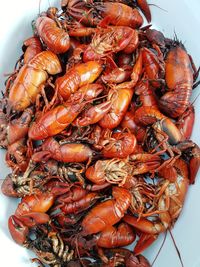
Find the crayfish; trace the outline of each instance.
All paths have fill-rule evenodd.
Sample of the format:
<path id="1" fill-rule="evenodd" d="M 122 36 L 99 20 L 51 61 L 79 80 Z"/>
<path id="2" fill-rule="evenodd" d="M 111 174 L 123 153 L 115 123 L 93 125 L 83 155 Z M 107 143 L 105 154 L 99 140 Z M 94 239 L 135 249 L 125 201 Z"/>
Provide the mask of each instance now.
<path id="1" fill-rule="evenodd" d="M 191 184 L 194 184 L 200 165 L 200 150 L 198 145 L 191 140 L 193 126 L 195 121 L 195 109 L 190 100 L 193 91 L 199 84 L 197 80 L 199 72 L 187 50 L 180 41 L 168 38 L 160 31 L 153 29 L 152 25 L 143 26 L 144 19 L 151 23 L 151 11 L 146 0 L 125 1 L 75 0 L 62 0 L 60 9 L 53 7 L 39 14 L 32 24 L 34 32 L 30 37 L 22 42 L 22 53 L 14 69 L 5 83 L 5 91 L 0 102 L 0 146 L 6 150 L 5 161 L 11 170 L 2 183 L 1 190 L 5 196 L 19 199 L 17 207 L 8 220 L 8 226 L 11 236 L 16 243 L 33 251 L 37 257 L 31 260 L 41 266 L 62 267 L 100 266 L 105 267 L 125 266 L 130 267 L 150 267 L 150 263 L 141 253 L 155 242 L 160 234 L 171 230 L 181 214 Z M 132 251 L 123 247 L 133 245 Z"/>

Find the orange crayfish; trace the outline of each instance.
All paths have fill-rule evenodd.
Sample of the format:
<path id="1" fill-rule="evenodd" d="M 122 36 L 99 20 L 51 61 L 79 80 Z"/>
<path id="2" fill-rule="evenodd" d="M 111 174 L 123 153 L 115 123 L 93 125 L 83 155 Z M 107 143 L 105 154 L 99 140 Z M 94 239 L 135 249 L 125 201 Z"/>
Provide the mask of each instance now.
<path id="1" fill-rule="evenodd" d="M 14 110 L 18 111 L 22 111 L 30 105 L 35 102 L 37 96 L 41 91 L 44 85 L 48 78 L 48 74 L 54 75 L 61 72 L 61 66 L 58 57 L 53 53 L 49 51 L 43 51 L 37 55 L 21 68 L 10 90 L 8 102 L 9 106 Z"/>

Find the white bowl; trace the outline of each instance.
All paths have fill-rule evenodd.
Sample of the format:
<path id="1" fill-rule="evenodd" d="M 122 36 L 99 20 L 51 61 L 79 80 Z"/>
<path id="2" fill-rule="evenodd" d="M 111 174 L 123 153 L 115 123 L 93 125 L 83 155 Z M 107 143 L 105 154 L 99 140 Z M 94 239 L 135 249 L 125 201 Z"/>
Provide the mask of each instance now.
<path id="1" fill-rule="evenodd" d="M 13 1 L 1 1 L 0 32 L 0 88 L 4 89 L 4 82 L 5 78 L 2 74 L 12 72 L 15 63 L 21 54 L 21 47 L 23 40 L 32 35 L 31 28 L 31 21 L 38 15 L 39 5 L 39 0 L 25 0 Z M 193 58 L 196 65 L 200 66 L 200 36 L 199 32 L 200 26 L 200 0 L 155 0 L 150 2 L 158 6 L 151 6 L 153 26 L 163 31 L 166 36 L 173 38 L 176 32 L 178 39 L 182 41 Z M 182 212 L 172 231 L 175 240 L 184 263 L 184 267 L 200 267 L 199 239 L 200 235 L 200 211 L 199 207 L 200 195 L 200 172 L 197 177 L 195 185 L 190 186 L 186 201 Z M 0 242 L 1 266 L 9 266 L 22 267 L 33 266 L 28 259 L 34 256 L 31 252 L 19 246 L 12 241 L 7 228 L 7 219 L 14 211 L 16 207 L 16 201 L 3 196 L 0 192 Z M 168 233 L 167 239 L 157 260 L 153 267 L 166 267 L 170 266 L 177 267 L 181 266 L 179 259 L 171 238 Z M 200 121 L 197 116 L 200 116 L 200 96 L 195 102 L 195 106 L 196 118 L 192 136 L 192 140 L 200 145 L 199 131 L 200 127 Z M 162 234 L 159 239 L 143 254 L 152 262 L 163 240 Z M 1 179 L 3 179 L 8 172 L 7 168 L 4 161 L 4 151 L 0 149 L 0 161 Z M 49 5 L 47 0 L 41 1 L 41 11 L 45 10 Z M 195 99 L 199 92 L 199 87 L 194 92 L 192 99 Z M 59 1 L 50 1 L 52 7 L 55 3 L 59 4 Z"/>

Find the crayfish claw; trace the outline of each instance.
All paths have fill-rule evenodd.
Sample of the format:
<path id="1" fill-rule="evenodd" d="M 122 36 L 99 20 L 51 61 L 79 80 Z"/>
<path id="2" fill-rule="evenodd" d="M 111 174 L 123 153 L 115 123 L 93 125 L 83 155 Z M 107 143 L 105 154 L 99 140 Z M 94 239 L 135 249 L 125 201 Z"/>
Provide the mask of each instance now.
<path id="1" fill-rule="evenodd" d="M 14 241 L 20 245 L 26 246 L 28 233 L 29 232 L 28 228 L 17 216 L 13 215 L 9 217 L 8 223 L 8 227 L 11 235 Z"/>

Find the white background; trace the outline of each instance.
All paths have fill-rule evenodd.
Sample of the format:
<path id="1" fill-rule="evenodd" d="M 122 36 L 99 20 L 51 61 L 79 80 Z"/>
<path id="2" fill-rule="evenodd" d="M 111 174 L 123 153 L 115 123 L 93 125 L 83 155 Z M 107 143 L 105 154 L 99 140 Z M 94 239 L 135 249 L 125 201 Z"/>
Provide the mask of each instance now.
<path id="1" fill-rule="evenodd" d="M 1 9 L 0 24 L 0 88 L 4 89 L 4 73 L 12 72 L 15 63 L 21 54 L 21 47 L 24 39 L 31 36 L 31 21 L 38 15 L 39 5 L 39 0 L 19 0 L 17 1 L 12 0 L 8 1 L 1 1 L 0 5 Z M 152 0 L 151 3 L 156 4 L 167 11 L 164 11 L 155 6 L 151 6 L 153 20 L 153 24 L 164 32 L 166 36 L 173 37 L 175 32 L 180 40 L 184 43 L 190 54 L 192 55 L 197 66 L 200 65 L 200 5 L 200 0 Z M 185 267 L 200 267 L 199 239 L 200 237 L 200 210 L 199 206 L 200 200 L 200 176 L 199 174 L 195 185 L 190 187 L 184 208 L 182 213 L 172 232 L 182 256 Z M 7 220 L 10 214 L 14 212 L 16 205 L 15 201 L 7 198 L 0 194 L 0 266 L 17 267 L 24 267 L 33 266 L 28 259 L 33 256 L 26 250 L 15 244 L 11 239 L 7 229 Z M 157 267 L 166 267 L 170 266 L 177 267 L 181 266 L 176 251 L 170 238 L 168 238 L 154 266 Z M 192 137 L 195 142 L 200 145 L 199 131 L 200 127 L 200 98 L 198 98 L 195 103 L 196 119 Z M 163 238 L 162 236 L 145 254 L 149 259 L 152 262 Z M 0 169 L 1 179 L 3 179 L 8 171 L 5 166 L 4 159 L 4 152 L 0 149 Z M 41 7 L 43 11 L 49 5 L 47 0 L 42 0 Z M 194 93 L 194 97 L 199 93 L 200 88 L 197 88 Z M 52 6 L 54 2 L 60 3 L 59 1 L 50 1 Z"/>

